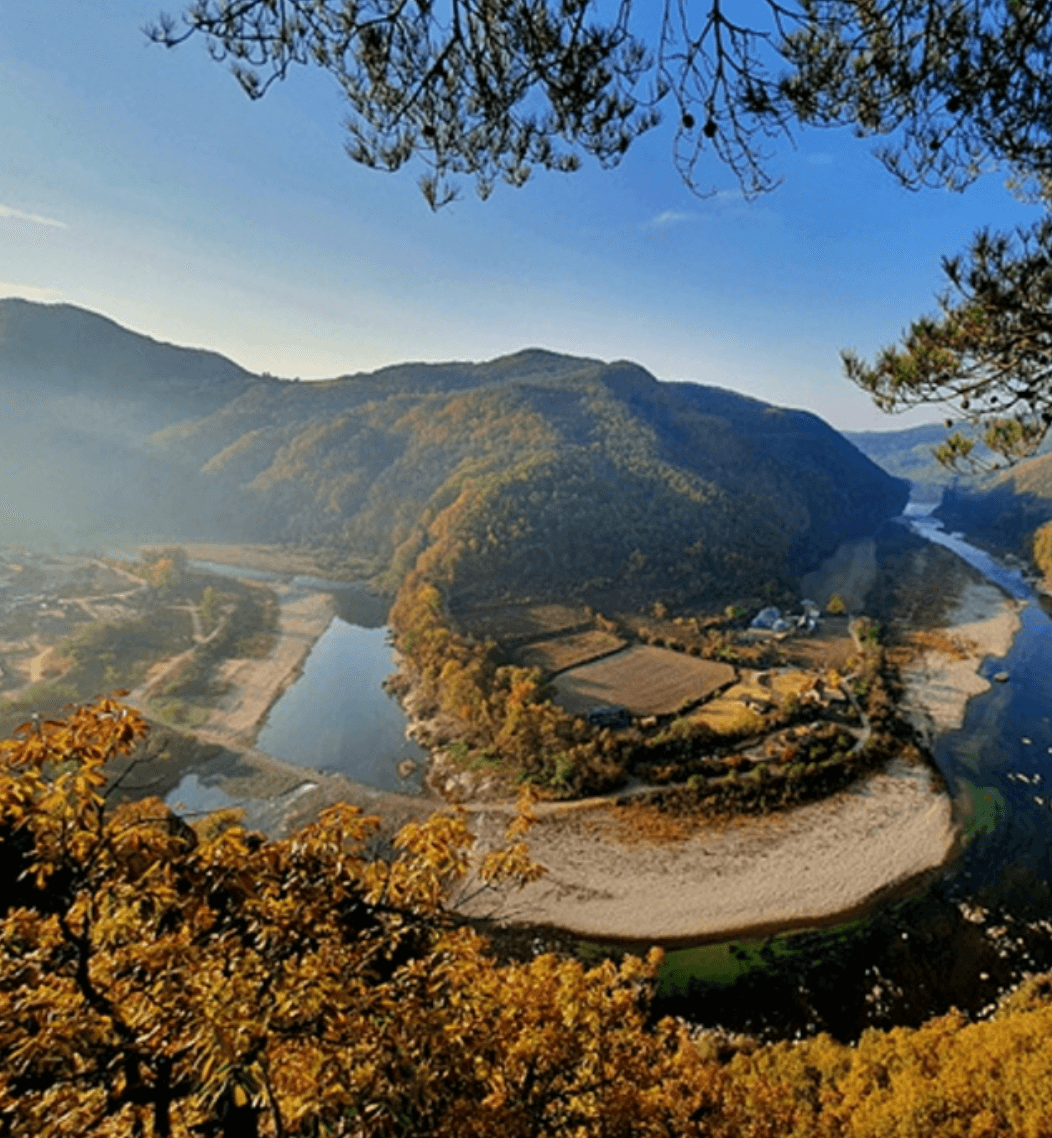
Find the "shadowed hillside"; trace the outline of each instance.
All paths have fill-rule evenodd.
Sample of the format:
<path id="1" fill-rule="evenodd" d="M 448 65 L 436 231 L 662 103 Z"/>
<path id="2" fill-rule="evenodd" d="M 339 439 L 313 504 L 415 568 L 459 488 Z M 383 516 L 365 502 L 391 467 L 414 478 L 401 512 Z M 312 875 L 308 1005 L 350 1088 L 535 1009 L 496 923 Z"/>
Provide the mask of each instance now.
<path id="1" fill-rule="evenodd" d="M 149 434 L 171 422 L 217 409 L 248 388 L 268 385 L 216 353 L 167 345 L 129 331 L 102 316 L 68 305 L 47 306 L 17 299 L 0 299 L 0 482 L 4 490 L 0 525 L 6 538 L 19 541 L 93 541 L 194 529 L 202 523 L 201 505 L 191 491 L 193 469 L 178 461 L 161 462 L 148 444 Z M 169 516 L 158 517 L 160 501 Z"/>
<path id="2" fill-rule="evenodd" d="M 1036 531 L 1052 519 L 1052 455 L 1043 454 L 994 475 L 975 488 L 948 490 L 937 514 L 949 528 L 959 530 L 992 549 L 1025 557 L 1031 556 Z M 1052 564 L 1045 556 L 1042 568 L 1046 573 Z"/>
<path id="3" fill-rule="evenodd" d="M 907 492 L 814 415 L 776 408 L 721 389 L 658 381 L 641 367 L 529 350 L 484 363 L 404 364 L 315 384 L 256 377 L 214 353 L 163 345 L 78 308 L 3 300 L 0 304 L 0 377 L 3 381 L 3 467 L 9 528 L 32 523 L 80 540 L 141 537 L 268 541 L 314 548 L 343 572 L 365 575 L 392 590 L 425 550 L 438 545 L 451 599 L 612 589 L 697 595 L 780 589 L 847 537 L 863 533 L 900 508 Z"/>

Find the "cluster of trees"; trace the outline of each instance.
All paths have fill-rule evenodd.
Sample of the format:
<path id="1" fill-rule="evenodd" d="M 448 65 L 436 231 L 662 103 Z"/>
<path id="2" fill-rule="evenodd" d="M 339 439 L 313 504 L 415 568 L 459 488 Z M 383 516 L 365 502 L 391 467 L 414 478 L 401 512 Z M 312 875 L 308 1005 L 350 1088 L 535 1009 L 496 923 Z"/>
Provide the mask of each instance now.
<path id="1" fill-rule="evenodd" d="M 178 591 L 184 584 L 189 562 L 186 551 L 180 547 L 167 548 L 144 551 L 139 563 L 131 563 L 124 567 L 144 579 L 150 588 L 163 595 L 170 595 Z"/>
<path id="2" fill-rule="evenodd" d="M 1052 524 L 1047 523 L 1035 532 L 1033 540 L 1032 553 L 1034 561 L 1038 569 L 1045 577 L 1047 582 L 1052 581 Z"/>
<path id="3" fill-rule="evenodd" d="M 46 676 L 22 693 L 18 699 L 0 702 L 0 732 L 6 733 L 32 714 L 54 715 L 66 704 L 90 699 L 102 692 L 134 688 L 144 680 L 151 665 L 193 647 L 193 623 L 185 607 L 197 605 L 204 634 L 217 633 L 207 644 L 201 646 L 167 682 L 163 695 L 171 701 L 213 696 L 212 676 L 217 664 L 225 658 L 266 656 L 272 646 L 279 619 L 279 603 L 269 589 L 226 580 L 219 586 L 204 583 L 206 578 L 189 570 L 186 552 L 180 548 L 152 551 L 139 563 L 128 562 L 121 566 L 141 577 L 150 588 L 127 598 L 129 612 L 125 619 L 101 620 L 87 623 L 55 642 L 56 676 Z"/>
<path id="4" fill-rule="evenodd" d="M 493 756 L 508 779 L 527 779 L 557 794 L 572 796 L 607 790 L 619 785 L 625 777 L 624 746 L 608 731 L 598 733 L 551 702 L 539 668 L 525 668 L 506 663 L 496 643 L 472 641 L 453 630 L 446 614 L 443 593 L 421 570 L 415 570 L 405 579 L 389 618 L 399 648 L 423 693 L 432 700 L 454 724 L 462 741 L 476 754 Z"/>
<path id="5" fill-rule="evenodd" d="M 768 413 L 767 405 L 716 389 L 660 383 L 641 368 L 528 351 L 481 365 L 405 365 L 321 384 L 266 383 L 214 413 L 174 425 L 144 443 L 158 459 L 196 468 L 178 483 L 205 502 L 223 501 L 237 536 L 297 546 L 393 594 L 424 550 L 442 540 L 449 555 L 473 560 L 473 571 L 455 574 L 452 604 L 513 591 L 535 594 L 608 587 L 675 598 L 734 592 L 740 596 L 786 586 L 800 557 L 813 561 L 900 508 L 905 489 L 867 463 L 835 431 L 803 412 Z"/>
<path id="6" fill-rule="evenodd" d="M 670 784 L 667 790 L 654 791 L 649 800 L 668 813 L 717 816 L 765 813 L 829 796 L 895 757 L 923 761 L 910 727 L 900 719 L 896 709 L 897 672 L 875 634 L 863 639 L 852 685 L 870 726 L 870 734 L 864 746 L 855 750 L 856 737 L 842 726 L 823 718 L 827 713 L 790 699 L 776 712 L 763 716 L 763 729 L 793 728 L 792 736 L 783 736 L 778 752 L 764 759 L 753 759 L 732 750 L 737 740 L 732 734 L 715 739 L 700 723 L 679 719 L 636 751 L 634 772 L 650 781 Z M 757 730 L 755 725 L 741 729 L 740 738 L 747 738 Z"/>
<path id="7" fill-rule="evenodd" d="M 501 773 L 507 781 L 526 779 L 561 797 L 615 790 L 631 772 L 653 781 L 687 784 L 656 798 L 674 808 L 718 815 L 765 812 L 831 794 L 898 753 L 918 754 L 910 730 L 896 714 L 896 671 L 880 642 L 879 625 L 855 622 L 859 651 L 854 685 L 872 731 L 865 747 L 855 751 L 853 736 L 832 723 L 809 732 L 805 748 L 789 743 L 775 761 L 754 761 L 733 753 L 734 745 L 762 731 L 812 721 L 825 713 L 814 706 L 790 700 L 780 710 L 744 723 L 738 732 L 718 736 L 701 720 L 682 716 L 660 732 L 650 735 L 593 728 L 555 704 L 541 669 L 508 664 L 497 642 L 473 639 L 456 631 L 449 613 L 448 594 L 461 564 L 455 539 L 460 531 L 453 527 L 419 557 L 417 567 L 405 578 L 389 618 L 396 642 L 421 692 L 451 723 L 463 759 L 487 760 L 487 773 Z M 705 650 L 720 655 L 720 640 L 710 637 Z"/>
<path id="8" fill-rule="evenodd" d="M 855 1047 L 828 1037 L 748 1048 L 730 1058 L 680 1020 L 652 1016 L 650 1006 L 661 953 L 585 968 L 577 961 L 545 954 L 523 963 L 498 960 L 486 938 L 451 911 L 461 887 L 507 888 L 538 875 L 521 841 L 533 818 L 528 799 L 509 828 L 507 845 L 468 871 L 471 836 L 463 817 L 443 815 L 402 829 L 386 862 L 365 853 L 376 822 L 343 805 L 286 839 L 271 842 L 221 815 L 188 826 L 156 799 L 108 808 L 106 763 L 132 749 L 146 728 L 135 712 L 106 700 L 0 744 L 0 871 L 9 886 L 0 902 L 0 1132 L 10 1135 L 169 1138 L 315 1138 L 331 1136 L 652 1136 L 656 1138 L 777 1138 L 808 1134 L 837 1138 L 995 1138 L 1044 1133 L 1052 1100 L 1047 1038 L 1052 1026 L 1052 977 L 1035 978 L 991 1022 L 970 1024 L 954 1013 L 913 1030 L 869 1031 Z"/>
<path id="9" fill-rule="evenodd" d="M 66 704 L 89 699 L 101 692 L 133 687 L 144 678 L 151 664 L 192 645 L 191 623 L 186 613 L 175 611 L 166 606 L 150 605 L 142 612 L 120 621 L 99 621 L 88 624 L 55 643 L 59 675 L 42 679 L 22 692 L 18 699 L 0 702 L 0 733 L 5 735 L 31 714 L 54 715 Z"/>

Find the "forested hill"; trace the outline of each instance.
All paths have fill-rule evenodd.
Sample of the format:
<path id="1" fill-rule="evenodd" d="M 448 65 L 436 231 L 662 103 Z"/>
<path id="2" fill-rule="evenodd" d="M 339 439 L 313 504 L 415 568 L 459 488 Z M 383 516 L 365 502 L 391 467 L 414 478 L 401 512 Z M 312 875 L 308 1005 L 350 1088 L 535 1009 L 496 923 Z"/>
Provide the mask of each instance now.
<path id="1" fill-rule="evenodd" d="M 695 384 L 659 382 L 641 367 L 529 350 L 484 363 L 405 364 L 322 382 L 301 383 L 251 375 L 217 354 L 156 343 L 81 309 L 0 300 L 1 460 L 9 526 L 44 518 L 53 533 L 82 540 L 110 536 L 276 541 L 322 547 L 345 565 L 394 585 L 425 549 L 441 549 L 439 569 L 456 592 L 489 594 L 499 585 L 535 593 L 626 586 L 697 593 L 785 583 L 848 536 L 866 532 L 901 507 L 907 491 L 817 417 Z"/>
<path id="2" fill-rule="evenodd" d="M 951 434 L 958 433 L 977 442 L 976 456 L 985 459 L 992 457 L 991 452 L 980 442 L 982 431 L 961 422 L 949 428 L 943 423 L 931 423 L 898 430 L 845 432 L 845 437 L 889 474 L 914 482 L 922 495 L 929 499 L 938 499 L 944 487 L 963 481 L 967 483 L 971 481 L 939 463 L 935 453 Z"/>

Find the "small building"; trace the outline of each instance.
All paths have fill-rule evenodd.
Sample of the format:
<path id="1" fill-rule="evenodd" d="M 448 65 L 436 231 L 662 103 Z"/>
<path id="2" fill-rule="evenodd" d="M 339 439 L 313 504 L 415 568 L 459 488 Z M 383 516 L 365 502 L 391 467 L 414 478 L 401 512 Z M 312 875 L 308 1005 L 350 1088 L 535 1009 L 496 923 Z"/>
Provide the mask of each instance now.
<path id="1" fill-rule="evenodd" d="M 631 715 L 626 707 L 619 705 L 606 705 L 593 708 L 586 713 L 586 721 L 590 726 L 605 728 L 618 728 L 630 726 L 631 721 Z"/>
<path id="2" fill-rule="evenodd" d="M 775 624 L 783 618 L 781 612 L 777 607 L 769 606 L 761 610 L 753 619 L 750 624 L 751 628 L 772 630 Z"/>

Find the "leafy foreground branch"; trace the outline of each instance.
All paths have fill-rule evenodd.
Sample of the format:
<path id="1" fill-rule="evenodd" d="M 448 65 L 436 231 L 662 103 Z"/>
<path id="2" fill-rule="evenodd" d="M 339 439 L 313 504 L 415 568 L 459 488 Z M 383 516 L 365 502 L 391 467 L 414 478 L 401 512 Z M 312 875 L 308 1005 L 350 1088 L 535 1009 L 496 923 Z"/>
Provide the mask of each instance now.
<path id="1" fill-rule="evenodd" d="M 1016 462 L 1035 453 L 1052 427 L 1052 217 L 1046 217 L 1029 228 L 1010 234 L 979 231 L 965 257 L 945 258 L 942 266 L 950 287 L 939 298 L 941 316 L 916 320 L 903 335 L 901 346 L 884 348 L 871 366 L 851 351 L 842 353 L 847 376 L 872 395 L 879 409 L 894 413 L 925 404 L 944 404 L 961 420 L 982 430 L 982 441 L 993 459 L 985 457 L 975 440 L 957 431 L 935 453 L 941 463 L 965 473 L 978 473 Z"/>
<path id="2" fill-rule="evenodd" d="M 1052 26 L 1047 6 L 1013 0 L 769 0 L 752 4 L 713 0 L 604 5 L 594 0 L 352 0 L 189 0 L 178 18 L 162 13 L 146 34 L 170 48 L 192 37 L 203 38 L 213 59 L 227 63 L 246 94 L 256 100 L 299 65 L 329 73 L 346 102 L 347 155 L 365 166 L 393 172 L 415 157 L 426 166 L 420 186 L 433 209 L 456 197 L 458 178 L 471 178 L 484 198 L 498 180 L 521 187 L 535 169 L 573 171 L 587 155 L 614 167 L 638 138 L 665 118 L 675 125 L 674 164 L 690 188 L 709 193 L 709 155 L 731 170 L 748 197 L 774 188 L 771 141 L 792 137 L 794 125 L 850 126 L 858 136 L 880 139 L 877 156 L 902 183 L 963 189 L 989 168 L 1006 167 L 1022 191 L 1038 195 L 1049 177 Z"/>
<path id="3" fill-rule="evenodd" d="M 693 1055 L 681 1032 L 668 1023 L 652 1034 L 644 1030 L 644 1000 L 658 963 L 634 960 L 590 970 L 543 956 L 526 965 L 496 966 L 482 937 L 449 917 L 444 906 L 466 874 L 472 838 L 462 817 L 439 816 L 401 830 L 392 862 L 368 860 L 362 852 L 377 823 L 342 805 L 288 840 L 272 842 L 215 819 L 192 830 L 156 799 L 106 810 L 104 764 L 132 747 L 145 728 L 134 712 L 106 700 L 0 746 L 0 868 L 6 881 L 17 881 L 0 923 L 0 1133 L 46 1135 L 556 1134 L 622 1117 L 652 1118 L 658 1134 L 689 1126 L 690 1096 L 670 1095 L 668 1105 L 647 1105 L 655 1089 L 683 1078 Z M 518 840 L 530 822 L 526 811 L 509 828 L 509 846 L 476 868 L 483 884 L 523 882 L 538 874 Z"/>
<path id="4" fill-rule="evenodd" d="M 454 919 L 447 908 L 469 866 L 470 835 L 462 817 L 438 816 L 400 831 L 391 863 L 367 859 L 364 851 L 377 823 L 342 805 L 287 840 L 267 841 L 218 816 L 191 829 L 155 799 L 107 810 L 105 763 L 131 749 L 146 727 L 134 712 L 106 699 L 0 745 L 0 875 L 9 888 L 0 910 L 0 1135 L 181 1136 L 603 1136 L 954 1135 L 1045 1134 L 1052 1099 L 1050 979 L 1038 977 L 1014 995 L 996 1022 L 969 1025 L 953 1014 L 914 1031 L 870 1032 L 853 1048 L 824 1037 L 798 1044 L 777 1044 L 721 1061 L 716 1046 L 670 1018 L 654 1025 L 646 1011 L 661 953 L 589 969 L 545 954 L 527 963 L 499 964 L 482 937 Z M 537 874 L 520 841 L 531 821 L 528 800 L 509 830 L 509 846 L 476 868 L 483 884 L 514 884 Z"/>

